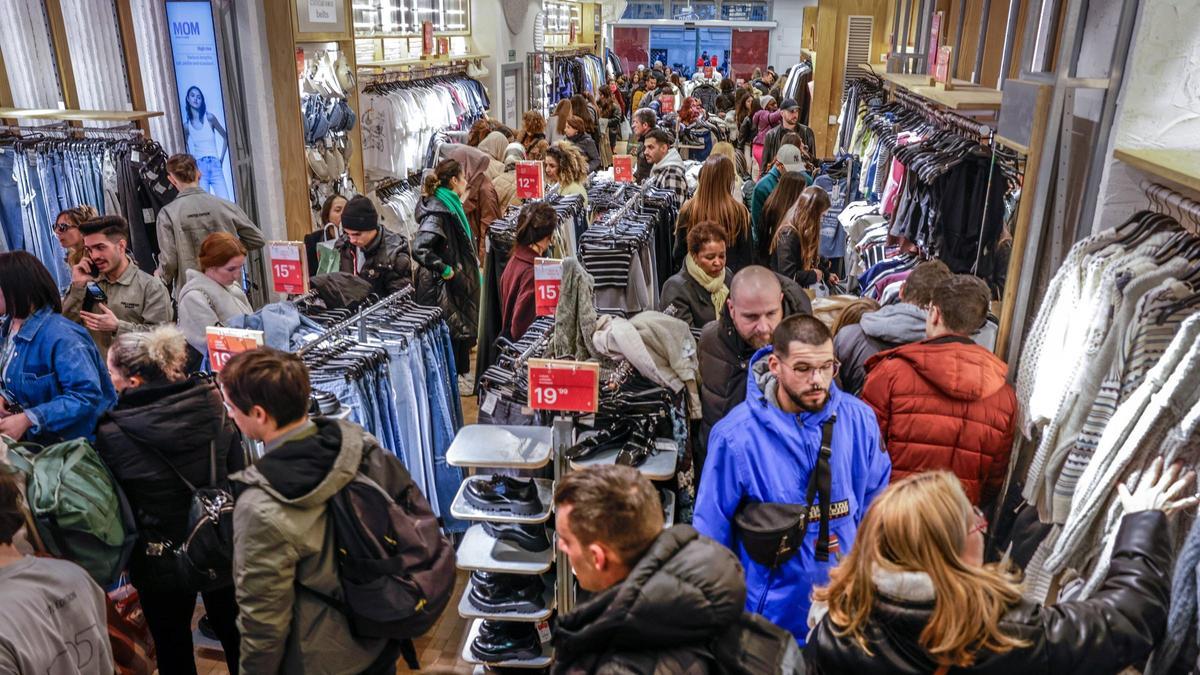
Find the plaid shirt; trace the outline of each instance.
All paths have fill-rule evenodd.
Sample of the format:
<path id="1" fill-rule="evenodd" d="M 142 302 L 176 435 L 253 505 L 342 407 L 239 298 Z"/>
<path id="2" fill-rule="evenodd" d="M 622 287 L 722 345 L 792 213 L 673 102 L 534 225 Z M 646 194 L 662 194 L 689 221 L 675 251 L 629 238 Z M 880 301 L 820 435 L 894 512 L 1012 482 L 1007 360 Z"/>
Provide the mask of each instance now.
<path id="1" fill-rule="evenodd" d="M 671 164 L 664 167 L 654 167 L 651 171 L 649 182 L 652 187 L 672 191 L 676 193 L 680 204 L 687 200 L 688 194 L 688 187 L 683 167 L 677 164 Z"/>

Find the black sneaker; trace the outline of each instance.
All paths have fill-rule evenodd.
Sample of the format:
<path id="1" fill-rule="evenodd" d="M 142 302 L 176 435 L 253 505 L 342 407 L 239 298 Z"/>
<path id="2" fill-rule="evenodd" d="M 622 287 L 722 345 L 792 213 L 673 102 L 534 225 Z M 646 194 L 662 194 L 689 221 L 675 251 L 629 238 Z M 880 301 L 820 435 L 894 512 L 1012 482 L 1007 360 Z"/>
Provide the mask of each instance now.
<path id="1" fill-rule="evenodd" d="M 522 575 L 473 572 L 471 576 L 471 587 L 468 597 L 470 603 L 479 610 L 494 613 L 534 613 L 545 609 L 544 595 L 545 587 L 540 577 L 536 575 Z"/>
<path id="2" fill-rule="evenodd" d="M 516 515 L 535 515 L 542 512 L 543 506 L 538 495 L 536 483 L 531 479 L 520 479 L 499 475 L 488 478 L 473 478 L 468 481 L 465 491 L 466 500 L 473 506 L 484 511 L 509 513 Z"/>
<path id="3" fill-rule="evenodd" d="M 543 653 L 535 626 L 528 623 L 484 620 L 479 634 L 471 643 L 471 652 L 477 658 L 487 663 L 494 663 L 506 661 L 528 660 L 540 657 Z"/>

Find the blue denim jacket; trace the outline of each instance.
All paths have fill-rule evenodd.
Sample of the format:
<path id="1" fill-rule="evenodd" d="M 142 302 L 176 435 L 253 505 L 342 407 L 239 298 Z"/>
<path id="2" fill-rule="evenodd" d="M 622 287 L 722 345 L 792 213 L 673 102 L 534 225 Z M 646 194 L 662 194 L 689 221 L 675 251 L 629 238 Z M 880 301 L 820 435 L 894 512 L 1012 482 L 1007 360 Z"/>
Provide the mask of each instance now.
<path id="1" fill-rule="evenodd" d="M 6 371 L 5 386 L 29 415 L 34 424 L 25 440 L 49 442 L 58 437 L 64 439 L 85 438 L 92 441 L 99 416 L 115 404 L 116 395 L 106 367 L 94 342 L 84 328 L 66 319 L 45 306 L 27 319 L 14 337 L 15 350 Z M 9 323 L 5 322 L 4 335 L 8 334 Z"/>

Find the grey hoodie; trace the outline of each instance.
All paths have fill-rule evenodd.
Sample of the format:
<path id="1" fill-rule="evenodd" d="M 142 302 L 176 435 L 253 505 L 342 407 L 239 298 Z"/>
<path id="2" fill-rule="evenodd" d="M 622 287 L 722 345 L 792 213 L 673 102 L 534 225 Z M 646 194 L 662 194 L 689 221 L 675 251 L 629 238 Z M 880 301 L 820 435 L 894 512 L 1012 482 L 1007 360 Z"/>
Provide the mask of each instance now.
<path id="1" fill-rule="evenodd" d="M 843 391 L 858 395 L 865 381 L 864 365 L 869 358 L 878 352 L 926 339 L 926 311 L 918 306 L 906 303 L 897 303 L 863 315 L 859 324 L 844 327 L 834 339 L 835 354 L 841 365 L 839 377 Z"/>

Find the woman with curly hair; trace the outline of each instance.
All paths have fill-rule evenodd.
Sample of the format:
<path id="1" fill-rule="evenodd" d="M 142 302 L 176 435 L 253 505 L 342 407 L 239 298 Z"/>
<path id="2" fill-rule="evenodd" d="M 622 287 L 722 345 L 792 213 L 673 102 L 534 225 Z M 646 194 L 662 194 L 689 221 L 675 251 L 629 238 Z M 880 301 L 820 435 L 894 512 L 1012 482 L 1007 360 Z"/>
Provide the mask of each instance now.
<path id="1" fill-rule="evenodd" d="M 537 142 L 546 139 L 546 120 L 539 111 L 533 110 L 529 110 L 524 113 L 522 127 L 518 140 L 524 148 L 526 153 L 529 153 Z"/>

